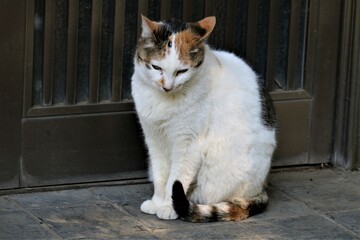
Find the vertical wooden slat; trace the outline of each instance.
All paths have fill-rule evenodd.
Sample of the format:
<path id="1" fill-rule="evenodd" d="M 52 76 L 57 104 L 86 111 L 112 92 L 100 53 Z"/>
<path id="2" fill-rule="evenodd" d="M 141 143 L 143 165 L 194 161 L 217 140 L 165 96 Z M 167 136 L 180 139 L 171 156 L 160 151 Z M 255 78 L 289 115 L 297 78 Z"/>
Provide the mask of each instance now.
<path id="1" fill-rule="evenodd" d="M 68 25 L 67 49 L 67 56 L 66 89 L 66 104 L 75 104 L 75 96 L 76 92 L 75 88 L 76 84 L 76 79 L 77 57 L 77 53 L 78 31 L 78 22 L 79 4 L 79 0 L 71 0 L 69 2 Z"/>
<path id="2" fill-rule="evenodd" d="M 192 9 L 191 14 L 189 21 L 198 21 L 204 18 L 205 16 L 205 0 L 196 0 L 194 1 L 190 1 L 191 4 L 190 7 Z M 184 10 L 183 12 L 185 12 Z"/>
<path id="3" fill-rule="evenodd" d="M 235 32 L 234 34 L 235 28 L 235 0 L 228 0 L 227 3 L 226 25 L 226 30 L 225 35 L 226 33 L 225 45 L 226 49 L 232 49 L 234 45 L 234 40 Z"/>
<path id="4" fill-rule="evenodd" d="M 305 64 L 305 59 L 306 45 L 307 31 L 308 11 L 307 12 L 309 2 L 306 0 L 302 0 L 301 3 L 301 11 L 300 26 L 301 26 L 298 30 L 298 37 L 299 41 L 300 49 L 297 56 L 298 60 L 298 66 L 297 70 L 299 75 L 298 80 L 296 83 L 295 88 L 303 88 L 304 86 L 304 80 L 305 70 L 304 72 Z"/>
<path id="5" fill-rule="evenodd" d="M 35 13 L 34 15 L 35 9 L 35 0 L 28 0 L 27 3 L 26 29 L 26 36 L 25 47 L 25 69 L 24 90 L 25 94 L 24 99 L 24 104 L 23 115 L 26 116 L 28 111 L 33 105 L 32 97 L 33 91 L 33 60 L 34 56 L 33 52 L 34 44 L 34 21 Z"/>
<path id="6" fill-rule="evenodd" d="M 192 2 L 194 1 L 190 0 L 184 0 L 183 3 L 183 10 L 182 14 L 184 22 L 185 21 L 190 21 L 201 20 L 199 19 L 191 19 L 192 13 Z"/>
<path id="7" fill-rule="evenodd" d="M 276 52 L 276 56 L 275 75 L 277 88 L 284 90 L 288 90 L 288 81 L 287 77 L 288 67 L 289 45 L 290 30 L 291 6 L 291 1 L 287 0 L 280 0 L 279 2 L 277 18 L 277 27 Z M 295 48 L 298 46 L 294 46 Z"/>
<path id="8" fill-rule="evenodd" d="M 313 96 L 314 90 L 313 86 L 316 80 L 314 78 L 319 62 L 316 61 L 318 53 L 317 51 L 317 47 L 319 39 L 318 38 L 319 26 L 320 4 L 320 0 L 313 0 L 309 1 L 308 10 L 308 19 L 307 28 L 306 49 L 305 76 L 304 76 L 306 80 L 304 85 L 304 89 Z"/>
<path id="9" fill-rule="evenodd" d="M 43 104 L 43 83 L 44 73 L 43 75 L 44 69 L 44 27 L 45 9 L 45 5 L 44 0 L 36 0 L 34 3 L 34 17 L 31 21 L 34 26 L 33 27 L 34 32 L 32 49 L 33 53 L 33 58 L 32 65 L 33 63 L 32 96 L 32 105 L 36 105 L 39 106 Z"/>
<path id="10" fill-rule="evenodd" d="M 206 0 L 205 5 L 205 16 L 210 16 L 214 15 L 214 0 Z"/>
<path id="11" fill-rule="evenodd" d="M 302 87 L 303 69 L 304 49 L 304 45 L 305 39 L 304 37 L 305 33 L 304 29 L 306 25 L 306 15 L 304 11 L 307 7 L 306 0 L 292 0 L 291 5 L 290 31 L 289 39 L 288 70 L 287 78 L 288 80 L 288 88 L 293 89 L 297 88 Z"/>
<path id="12" fill-rule="evenodd" d="M 124 62 L 123 60 L 122 86 L 122 94 L 121 96 L 122 100 L 129 100 L 132 98 L 131 93 L 131 77 L 133 73 L 133 67 L 134 51 L 136 48 L 137 34 L 137 30 L 138 22 L 137 24 L 138 17 L 137 13 L 138 7 L 138 2 L 131 0 L 126 0 L 125 6 L 124 21 L 124 32 L 123 47 L 124 51 L 123 54 Z"/>
<path id="13" fill-rule="evenodd" d="M 121 97 L 122 89 L 122 83 L 123 61 L 123 53 L 124 49 L 123 48 L 124 38 L 125 6 L 125 2 L 121 0 L 117 0 L 115 10 L 114 43 L 113 52 L 112 85 L 112 102 L 116 102 L 120 101 Z"/>
<path id="14" fill-rule="evenodd" d="M 169 19 L 171 18 L 170 9 L 171 5 L 171 1 L 169 0 L 162 0 L 161 3 L 161 17 L 162 21 L 164 19 Z"/>
<path id="15" fill-rule="evenodd" d="M 267 51 L 267 58 L 266 77 L 266 81 L 267 89 L 269 90 L 273 90 L 275 78 L 276 76 L 276 53 L 277 31 L 277 27 L 279 8 L 279 1 L 271 1 L 270 4 L 269 28 L 268 42 Z"/>
<path id="16" fill-rule="evenodd" d="M 66 87 L 66 66 L 67 40 L 68 22 L 69 2 L 62 0 L 55 0 L 56 6 L 55 22 L 54 41 L 54 59 L 53 82 L 53 94 L 52 101 L 53 105 L 60 104 L 64 104 L 66 99 L 65 97 Z"/>
<path id="17" fill-rule="evenodd" d="M 91 42 L 90 63 L 89 86 L 89 100 L 88 98 L 89 103 L 94 103 L 98 102 L 99 96 L 99 88 L 100 66 L 101 42 L 101 30 L 102 8 L 102 0 L 93 0 L 92 12 L 91 23 Z"/>
<path id="18" fill-rule="evenodd" d="M 160 10 L 161 0 L 149 0 L 148 3 L 148 12 L 147 16 L 149 19 L 158 21 L 160 18 L 161 8 Z"/>
<path id="19" fill-rule="evenodd" d="M 76 80 L 76 103 L 80 103 L 84 104 L 89 98 L 89 85 L 90 63 L 91 41 L 91 31 L 92 9 L 92 1 L 86 0 L 80 0 L 79 3 L 78 33 L 77 54 Z"/>
<path id="20" fill-rule="evenodd" d="M 178 19 L 183 19 L 183 0 L 171 0 L 170 3 L 170 14 L 171 18 Z"/>
<path id="21" fill-rule="evenodd" d="M 238 0 L 236 1 L 235 10 L 235 18 L 234 41 L 234 45 L 233 49 L 234 53 L 243 58 L 245 57 L 246 47 L 246 36 L 247 26 L 248 4 L 248 0 Z"/>
<path id="22" fill-rule="evenodd" d="M 211 46 L 216 47 L 222 47 L 219 43 L 223 42 L 223 39 L 225 36 L 221 34 L 224 32 L 223 29 L 219 28 L 220 25 L 221 27 L 221 16 L 218 15 L 217 12 L 218 9 L 215 6 L 215 4 L 222 5 L 220 4 L 224 4 L 224 2 L 215 2 L 215 0 L 205 0 L 205 16 L 216 16 L 216 25 L 219 27 L 215 27 L 212 33 L 208 39 L 208 42 Z"/>
<path id="23" fill-rule="evenodd" d="M 114 0 L 102 0 L 102 10 L 101 33 L 101 52 L 100 59 L 99 96 L 99 102 L 107 101 L 111 100 L 112 85 L 111 87 L 112 64 L 113 54 L 114 32 L 115 15 L 115 11 L 116 1 Z"/>
<path id="24" fill-rule="evenodd" d="M 138 20 L 139 18 L 138 22 L 137 31 L 137 36 L 140 36 L 141 34 L 142 29 L 141 26 L 142 21 L 141 20 L 141 15 L 147 16 L 148 10 L 148 0 L 138 0 Z"/>
<path id="25" fill-rule="evenodd" d="M 298 35 L 299 21 L 301 10 L 300 1 L 291 0 L 291 9 L 290 26 L 289 31 L 290 29 L 289 38 L 288 59 L 287 84 L 289 89 L 294 89 L 295 85 L 295 84 L 298 79 L 296 79 L 297 58 L 298 44 Z"/>
<path id="26" fill-rule="evenodd" d="M 52 104 L 52 99 L 53 77 L 54 51 L 54 36 L 55 14 L 55 0 L 46 0 L 45 3 L 45 18 L 44 41 L 44 58 L 43 81 L 43 105 L 48 106 Z"/>
<path id="27" fill-rule="evenodd" d="M 255 64 L 256 44 L 256 28 L 257 24 L 258 6 L 258 0 L 249 0 L 248 7 L 248 16 L 247 25 L 246 52 L 246 59 L 253 67 Z"/>

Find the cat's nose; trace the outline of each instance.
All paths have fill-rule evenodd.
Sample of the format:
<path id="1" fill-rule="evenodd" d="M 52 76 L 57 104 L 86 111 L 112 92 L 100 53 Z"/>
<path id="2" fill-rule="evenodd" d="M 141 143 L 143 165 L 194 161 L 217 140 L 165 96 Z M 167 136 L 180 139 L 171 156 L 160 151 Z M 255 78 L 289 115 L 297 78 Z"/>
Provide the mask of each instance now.
<path id="1" fill-rule="evenodd" d="M 172 90 L 172 88 L 170 88 L 162 87 L 165 92 L 168 92 Z"/>

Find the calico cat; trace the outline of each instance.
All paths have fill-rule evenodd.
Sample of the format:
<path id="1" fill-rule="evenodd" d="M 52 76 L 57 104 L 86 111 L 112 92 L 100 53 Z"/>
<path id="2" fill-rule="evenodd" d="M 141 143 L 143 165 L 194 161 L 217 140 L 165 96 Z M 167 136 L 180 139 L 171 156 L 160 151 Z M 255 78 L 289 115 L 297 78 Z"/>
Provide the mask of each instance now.
<path id="1" fill-rule="evenodd" d="M 141 211 L 150 214 L 156 214 L 159 219 L 175 219 L 179 217 L 185 221 L 198 222 L 240 220 L 260 212 L 265 208 L 268 198 L 263 186 L 269 170 L 273 152 L 276 145 L 275 130 L 275 123 L 269 102 L 263 99 L 256 74 L 243 60 L 228 52 L 212 50 L 205 42 L 214 28 L 216 21 L 215 17 L 208 17 L 195 23 L 188 23 L 177 20 L 156 22 L 142 16 L 142 32 L 138 42 L 134 62 L 134 73 L 132 77 L 132 93 L 138 115 L 145 137 L 150 159 L 149 167 L 150 177 L 154 185 L 154 196 L 141 204 Z"/>

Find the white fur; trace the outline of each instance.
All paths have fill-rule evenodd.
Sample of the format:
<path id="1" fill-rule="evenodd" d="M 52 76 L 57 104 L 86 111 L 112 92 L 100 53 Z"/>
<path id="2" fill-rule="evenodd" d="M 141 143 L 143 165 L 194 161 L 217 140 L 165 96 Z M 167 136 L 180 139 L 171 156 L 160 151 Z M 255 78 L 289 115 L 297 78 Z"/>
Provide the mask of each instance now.
<path id="1" fill-rule="evenodd" d="M 150 156 L 150 175 L 154 183 L 155 191 L 151 200 L 145 201 L 140 208 L 145 213 L 154 214 L 163 219 L 173 219 L 177 216 L 171 205 L 172 185 L 176 179 L 183 183 L 185 193 L 191 182 L 196 182 L 196 187 L 190 198 L 194 202 L 202 204 L 214 203 L 234 199 L 251 198 L 261 193 L 265 179 L 268 173 L 272 156 L 276 143 L 274 130 L 265 126 L 261 118 L 261 104 L 256 75 L 246 63 L 231 53 L 212 50 L 206 46 L 204 63 L 198 68 L 190 68 L 187 72 L 175 77 L 174 72 L 180 69 L 189 67 L 182 64 L 173 45 L 171 52 L 164 60 L 151 62 L 163 68 L 163 72 L 147 68 L 142 64 L 135 62 L 135 70 L 132 80 L 132 92 L 138 114 L 144 133 Z M 164 75 L 166 86 L 174 89 L 169 92 L 165 92 L 157 81 Z"/>

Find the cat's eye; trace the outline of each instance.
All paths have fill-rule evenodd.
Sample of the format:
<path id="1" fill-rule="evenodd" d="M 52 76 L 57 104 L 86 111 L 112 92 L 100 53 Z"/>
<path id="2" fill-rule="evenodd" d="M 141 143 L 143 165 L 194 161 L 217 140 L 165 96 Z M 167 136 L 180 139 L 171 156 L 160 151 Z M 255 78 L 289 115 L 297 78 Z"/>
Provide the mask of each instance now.
<path id="1" fill-rule="evenodd" d="M 155 70 L 162 71 L 162 68 L 158 67 L 160 66 L 154 65 L 152 63 L 152 66 Z"/>
<path id="2" fill-rule="evenodd" d="M 172 47 L 172 43 L 169 39 L 168 43 L 168 47 L 171 48 Z"/>
<path id="3" fill-rule="evenodd" d="M 188 69 L 180 69 L 182 70 L 178 70 L 176 73 L 176 77 L 177 76 L 180 74 L 184 73 L 188 71 Z"/>

